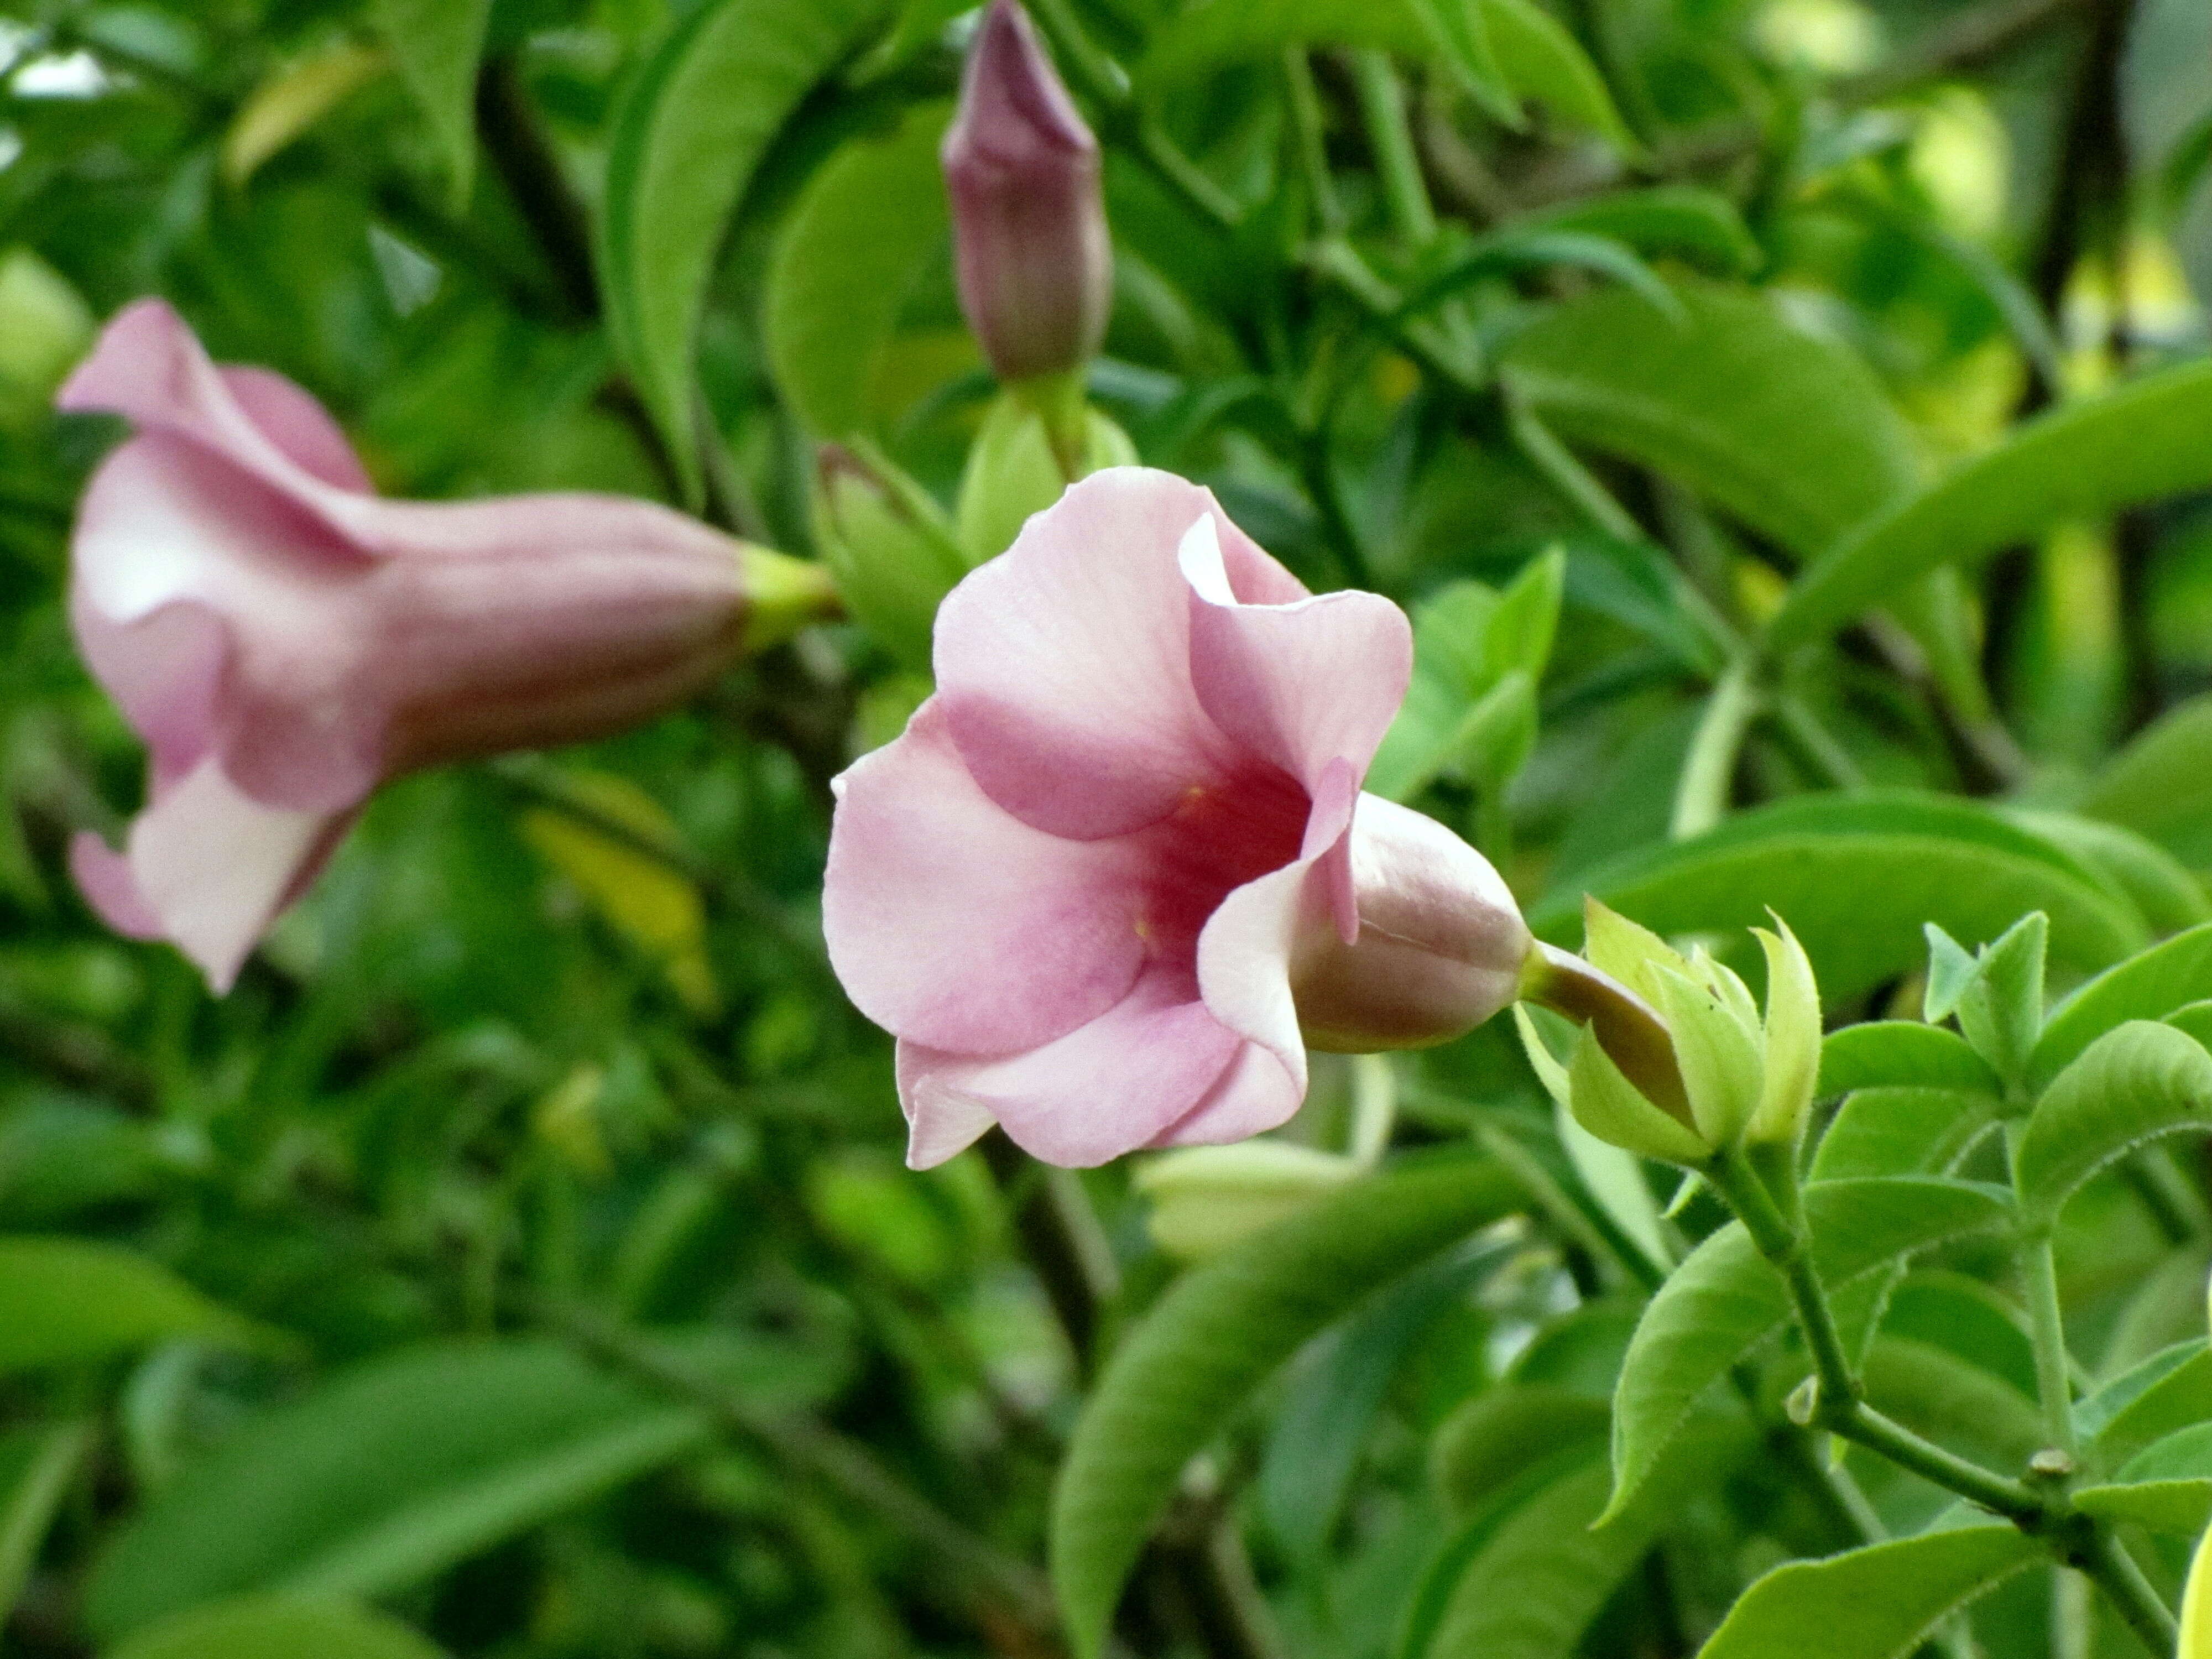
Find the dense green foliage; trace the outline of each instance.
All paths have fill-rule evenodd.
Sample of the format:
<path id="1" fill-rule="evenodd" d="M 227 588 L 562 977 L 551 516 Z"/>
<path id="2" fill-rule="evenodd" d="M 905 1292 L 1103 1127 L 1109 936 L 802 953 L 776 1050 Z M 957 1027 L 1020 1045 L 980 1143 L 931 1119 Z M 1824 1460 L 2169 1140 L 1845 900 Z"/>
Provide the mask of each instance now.
<path id="1" fill-rule="evenodd" d="M 1759 976 L 1747 928 L 1778 911 L 1811 955 L 1831 1030 L 1798 1212 L 1762 1218 L 1733 1165 L 1694 1188 L 1580 1130 L 1499 1022 L 1424 1054 L 1317 1060 L 1309 1106 L 1270 1146 L 1047 1172 L 997 1138 L 927 1174 L 905 1170 L 890 1045 L 838 991 L 817 921 L 832 776 L 895 732 L 928 687 L 904 589 L 740 668 L 684 713 L 591 748 L 427 773 L 390 787 L 222 1000 L 173 951 L 110 936 L 70 885 L 69 836 L 115 830 L 140 794 L 143 753 L 76 659 L 64 608 L 71 507 L 118 424 L 48 408 L 99 320 L 141 294 L 167 296 L 220 358 L 281 368 L 331 406 L 386 495 L 433 498 L 574 487 L 663 499 L 792 553 L 820 553 L 816 446 L 844 442 L 912 476 L 952 568 L 1001 547 L 1051 461 L 985 422 L 994 387 L 957 307 L 936 158 L 973 13 L 961 0 L 0 0 L 0 1651 L 34 1659 L 683 1659 L 1058 1653 L 1421 1659 L 1887 1659 L 2141 1653 L 2109 1592 L 2131 1570 L 2171 1607 L 2212 1495 L 2212 1363 L 2203 1349 L 2212 1012 L 2212 376 L 2198 295 L 2212 292 L 2212 17 L 2201 0 L 1036 0 L 1033 10 L 1103 145 L 1117 295 L 1088 395 L 1146 462 L 1195 477 L 1310 586 L 1379 589 L 1415 618 L 1415 687 L 1369 781 L 1460 830 L 1499 865 L 1543 938 L 1574 944 L 1585 892 Z"/>

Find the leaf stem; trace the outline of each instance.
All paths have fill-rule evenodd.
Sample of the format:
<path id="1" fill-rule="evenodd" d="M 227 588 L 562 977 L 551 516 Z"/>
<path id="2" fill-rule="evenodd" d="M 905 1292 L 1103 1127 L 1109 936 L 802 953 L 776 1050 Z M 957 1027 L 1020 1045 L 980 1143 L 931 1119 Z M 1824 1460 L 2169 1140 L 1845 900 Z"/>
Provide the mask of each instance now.
<path id="1" fill-rule="evenodd" d="M 2123 1620 L 2152 1653 L 2162 1658 L 2174 1651 L 2179 1629 L 2173 1614 L 2130 1553 L 2109 1528 L 2099 1526 L 2093 1534 L 2087 1559 L 2080 1564 L 2081 1568 L 2102 1591 Z"/>
<path id="2" fill-rule="evenodd" d="M 2045 1437 L 2050 1446 L 2072 1457 L 2078 1446 L 2073 1419 L 2071 1376 L 2063 1323 L 2051 1237 L 2046 1230 L 2021 1240 L 2021 1261 Z"/>
<path id="3" fill-rule="evenodd" d="M 1376 169 L 1382 182 L 1391 222 L 1399 237 L 1411 248 L 1420 248 L 1436 236 L 1437 225 L 1411 133 L 1401 85 L 1388 53 L 1366 48 L 1352 54 L 1355 90 Z"/>
<path id="4" fill-rule="evenodd" d="M 1723 672 L 1709 697 L 1679 781 L 1669 825 L 1670 838 L 1684 840 L 1716 826 L 1727 813 L 1737 761 L 1759 701 L 1753 685 L 1748 661 L 1740 659 Z"/>

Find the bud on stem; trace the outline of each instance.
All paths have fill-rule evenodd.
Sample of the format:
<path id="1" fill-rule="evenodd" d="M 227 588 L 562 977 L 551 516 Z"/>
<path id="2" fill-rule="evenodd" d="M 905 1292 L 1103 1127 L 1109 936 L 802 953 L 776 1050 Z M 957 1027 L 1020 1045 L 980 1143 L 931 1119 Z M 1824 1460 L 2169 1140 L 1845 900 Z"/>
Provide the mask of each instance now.
<path id="1" fill-rule="evenodd" d="M 1077 368 L 1095 355 L 1103 337 L 1112 291 L 1111 248 L 1101 194 L 1099 149 L 1016 0 L 993 0 L 968 62 L 957 118 L 945 137 L 940 156 L 951 201 L 957 281 L 963 310 L 1000 380 L 1011 385 Z"/>

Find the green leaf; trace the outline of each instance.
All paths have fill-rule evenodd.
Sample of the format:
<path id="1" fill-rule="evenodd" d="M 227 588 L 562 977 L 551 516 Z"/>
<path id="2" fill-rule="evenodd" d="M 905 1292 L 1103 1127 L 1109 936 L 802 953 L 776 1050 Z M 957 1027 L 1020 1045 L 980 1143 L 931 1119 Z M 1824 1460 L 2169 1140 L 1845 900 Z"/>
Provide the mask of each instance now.
<path id="1" fill-rule="evenodd" d="M 2022 427 L 2000 446 L 1960 465 L 1936 483 L 1853 528 L 1801 576 L 1767 630 L 1770 644 L 1781 649 L 1832 630 L 1912 580 L 1947 562 L 1972 559 L 2029 538 L 2061 520 L 2106 518 L 2123 507 L 2212 484 L 2212 451 L 2198 436 L 2212 422 L 2212 364 L 2196 362 L 2148 374 L 2103 396 L 2067 404 Z"/>
<path id="2" fill-rule="evenodd" d="M 1964 939 L 1992 939 L 2028 910 L 2048 915 L 2052 963 L 2081 972 L 2101 969 L 2148 942 L 2140 915 L 2063 850 L 1975 803 L 1915 792 L 1869 790 L 1856 794 L 1805 796 L 1744 811 L 1701 836 L 1635 851 L 1577 878 L 1573 890 L 1552 893 L 1530 910 L 1530 927 L 1552 939 L 1571 939 L 1579 922 L 1583 890 L 1661 934 L 1730 933 L 1765 923 L 1768 906 L 1786 918 L 1814 963 L 1824 999 L 1838 1004 L 1919 965 L 1923 923 L 1932 918 Z"/>
<path id="3" fill-rule="evenodd" d="M 2212 866 L 2212 695 L 2204 695 L 2177 705 L 2139 734 L 2106 763 L 2079 804 L 2081 812 L 2131 829 L 2171 852 L 2192 869 Z"/>
<path id="4" fill-rule="evenodd" d="M 1426 1644 L 1401 1643 L 1404 1659 L 1549 1659 L 1574 1651 L 1585 1630 L 1680 1511 L 1683 1499 L 1724 1478 L 1753 1443 L 1743 1425 L 1723 1422 L 1687 1436 L 1632 1511 L 1593 1530 L 1606 1500 L 1610 1479 L 1604 1457 L 1594 1455 L 1486 1525 L 1479 1518 L 1480 1547 L 1468 1552 Z"/>
<path id="5" fill-rule="evenodd" d="M 60 1504 L 95 1440 L 91 1424 L 81 1422 L 20 1427 L 0 1436 L 0 1620 L 4 1620 L 20 1599 Z"/>
<path id="6" fill-rule="evenodd" d="M 2124 1023 L 2095 1040 L 2051 1083 L 2033 1108 L 2018 1147 L 2014 1170 L 2027 1226 L 2048 1227 L 2066 1200 L 2100 1170 L 2154 1137 L 2190 1129 L 2212 1129 L 2212 1056 L 2193 1038 L 2169 1025 L 2141 1020 Z"/>
<path id="7" fill-rule="evenodd" d="M 1790 1323 L 1790 1304 L 1783 1283 L 1738 1223 L 1730 1223 L 1699 1244 L 1662 1286 L 1646 1310 L 1631 1344 L 1615 1395 L 1613 1459 L 1615 1483 L 1610 1516 L 1631 1501 L 1698 1399 L 1731 1369 Z M 1817 1271 L 1832 1296 L 1923 1249 L 1966 1235 L 2000 1228 L 2010 1221 L 2009 1206 L 1985 1189 L 1928 1176 L 1832 1181 L 1810 1185 L 1804 1191 Z"/>
<path id="8" fill-rule="evenodd" d="M 769 145 L 798 104 L 887 9 L 889 0 L 713 0 L 686 15 L 629 86 L 613 116 L 598 252 L 602 288 L 612 339 L 665 442 L 688 502 L 697 503 L 702 490 L 694 412 L 693 354 L 705 295 L 725 230 Z"/>
<path id="9" fill-rule="evenodd" d="M 1879 1087 L 1917 1087 L 1995 1093 L 1999 1086 L 1995 1073 L 1959 1036 L 1945 1028 L 1911 1021 L 1875 1021 L 1844 1027 L 1827 1036 L 1823 1042 L 1818 1090 L 1823 1097 Z"/>
<path id="10" fill-rule="evenodd" d="M 1267 5 L 1251 5 L 1248 0 L 1205 0 L 1180 9 L 1170 21 L 1155 33 L 1138 73 L 1140 82 L 1153 82 L 1194 76 L 1239 60 L 1271 58 L 1285 47 L 1323 45 L 1381 49 L 1407 58 L 1435 61 L 1465 58 L 1468 46 L 1451 44 L 1436 0 L 1271 0 Z M 1492 66 L 1492 76 L 1499 96 L 1504 86 Z"/>
<path id="11" fill-rule="evenodd" d="M 925 264 L 941 251 L 949 233 L 949 210 L 937 153 L 952 106 L 935 100 L 910 107 L 893 133 L 852 139 L 815 173 L 784 222 L 767 276 L 763 327 L 777 386 L 802 423 L 817 438 L 837 439 L 872 427 L 880 405 L 878 379 L 904 302 Z"/>
<path id="12" fill-rule="evenodd" d="M 160 1265 L 118 1246 L 57 1237 L 0 1239 L 0 1375 L 54 1365 L 103 1360 L 172 1336 L 226 1331 L 244 1334 L 246 1322 L 207 1298 Z"/>
<path id="13" fill-rule="evenodd" d="M 1552 1384 L 1520 1384 L 1503 1382 L 1474 1397 L 1445 1420 L 1433 1438 L 1430 1462 L 1432 1481 L 1448 1504 L 1462 1511 L 1491 1503 L 1536 1463 L 1585 1441 L 1601 1450 L 1607 1437 L 1611 1410 L 1606 1401 Z"/>
<path id="14" fill-rule="evenodd" d="M 1501 359 L 1520 395 L 1563 435 L 1653 466 L 1791 550 L 1809 556 L 1852 525 L 1910 492 L 1921 475 L 1911 432 L 1866 366 L 1845 349 L 1797 328 L 1761 295 L 1693 283 L 1678 290 L 1684 317 L 1672 320 L 1629 291 L 1602 290 L 1553 308 L 1507 344 Z"/>
<path id="15" fill-rule="evenodd" d="M 2196 1424 L 2160 1439 L 2130 1458 L 2111 1483 L 2080 1488 L 2072 1496 L 2076 1506 L 2094 1515 L 2140 1523 L 2161 1531 L 2192 1537 L 2203 1532 L 2212 1517 L 2212 1422 Z"/>
<path id="16" fill-rule="evenodd" d="M 1998 1119 L 2002 1102 L 1994 1092 L 1903 1087 L 1863 1089 L 1850 1096 L 1823 1133 L 1808 1174 L 1812 1181 L 1830 1181 L 1875 1176 L 1947 1173 L 1972 1144 Z"/>
<path id="17" fill-rule="evenodd" d="M 2007 1577 L 2044 1556 L 2041 1546 L 2010 1526 L 1978 1524 L 1878 1544 L 1820 1560 L 1792 1562 L 1761 1577 L 1747 1591 L 1700 1652 L 1698 1659 L 1801 1659 L 1815 1652 L 1824 1659 L 1908 1659 L 1942 1622 Z"/>
<path id="18" fill-rule="evenodd" d="M 1505 84 L 1517 99 L 1538 99 L 1558 124 L 1592 132 L 1620 150 L 1638 148 L 1620 117 L 1601 75 L 1571 35 L 1556 19 L 1530 0 L 1480 0 L 1490 48 Z"/>
<path id="19" fill-rule="evenodd" d="M 1983 1366 L 1937 1344 L 1883 1332 L 1871 1345 L 1863 1370 L 1870 1402 L 1896 1420 L 1939 1444 L 2000 1468 L 2019 1468 L 2045 1442 L 2041 1416 L 2033 1399 Z"/>
<path id="20" fill-rule="evenodd" d="M 1519 1188 L 1504 1171 L 1484 1164 L 1464 1164 L 1381 1176 L 1346 1189 L 1183 1276 L 1116 1349 L 1079 1419 L 1055 1487 L 1050 1550 L 1052 1571 L 1075 1651 L 1085 1659 L 1098 1655 L 1123 1583 L 1186 1464 L 1281 1361 L 1373 1290 L 1512 1209 Z"/>
<path id="21" fill-rule="evenodd" d="M 2202 1339 L 2177 1344 L 2146 1358 L 2074 1406 L 2076 1433 L 2092 1442 L 2108 1464 L 2190 1425 L 2212 1416 L 2212 1354 Z"/>
<path id="22" fill-rule="evenodd" d="M 709 1442 L 714 1430 L 706 1413 L 644 1394 L 548 1341 L 435 1344 L 390 1354 L 336 1376 L 299 1401 L 269 1412 L 198 1463 L 188 1467 L 111 1540 L 90 1581 L 86 1616 L 95 1631 L 110 1638 L 219 1596 L 263 1591 L 313 1596 L 376 1595 L 419 1582 L 454 1562 Z M 783 1346 L 717 1332 L 696 1343 L 699 1364 L 741 1380 L 754 1392 L 807 1387 L 812 1370 Z"/>
<path id="23" fill-rule="evenodd" d="M 283 1597 L 253 1597 L 225 1601 L 169 1618 L 106 1651 L 102 1659 L 443 1659 L 443 1650 L 407 1626 L 386 1614 L 344 1601 Z"/>
<path id="24" fill-rule="evenodd" d="M 2212 998 L 2212 925 L 2205 925 L 2178 935 L 2112 968 L 2078 988 L 2051 1012 L 2031 1055 L 2028 1075 L 2030 1091 L 2039 1093 L 2099 1036 L 2126 1020 L 2157 1020 L 2191 1003 Z"/>
<path id="25" fill-rule="evenodd" d="M 1625 243 L 1647 257 L 1670 256 L 1704 263 L 1723 276 L 1743 275 L 1757 266 L 1763 252 L 1731 201 L 1717 192 L 1689 185 L 1662 185 L 1586 198 L 1514 220 L 1513 228 L 1556 230 L 1591 234 Z"/>
<path id="26" fill-rule="evenodd" d="M 1369 1303 L 1316 1345 L 1322 1350 L 1297 1373 L 1269 1439 L 1259 1475 L 1256 1494 L 1270 1533 L 1296 1556 L 1310 1560 L 1320 1558 L 1329 1542 L 1390 1383 L 1409 1348 L 1496 1262 L 1494 1255 L 1455 1254 L 1420 1268 Z"/>
<path id="27" fill-rule="evenodd" d="M 457 216 L 466 210 L 471 191 L 476 157 L 475 93 L 477 71 L 493 0 L 375 0 L 372 15 L 404 82 L 422 109 L 446 168 L 451 209 Z"/>
<path id="28" fill-rule="evenodd" d="M 2065 849 L 2136 904 L 2155 933 L 2174 933 L 2212 921 L 2212 902 L 2208 902 L 2204 887 L 2187 866 L 2153 841 L 2124 827 L 2067 813 L 2015 811 L 2012 815 L 2026 827 Z"/>

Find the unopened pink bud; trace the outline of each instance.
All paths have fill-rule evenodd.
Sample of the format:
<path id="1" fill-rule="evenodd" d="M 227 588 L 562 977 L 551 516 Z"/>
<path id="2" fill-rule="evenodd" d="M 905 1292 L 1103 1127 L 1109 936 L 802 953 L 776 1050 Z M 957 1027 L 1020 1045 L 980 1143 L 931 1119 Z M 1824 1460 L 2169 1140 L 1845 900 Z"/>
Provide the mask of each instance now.
<path id="1" fill-rule="evenodd" d="M 1347 848 L 1358 922 L 1357 939 L 1347 945 L 1334 930 L 1309 933 L 1293 963 L 1291 979 L 1299 1021 L 1310 1047 L 1353 1053 L 1428 1046 L 1454 1039 L 1485 1022 L 1514 1001 L 1532 939 L 1510 890 L 1489 860 L 1434 820 L 1377 796 L 1361 795 Z"/>
<path id="2" fill-rule="evenodd" d="M 1112 291 L 1111 247 L 1101 195 L 1099 149 L 1016 0 L 993 0 L 968 62 L 958 113 L 944 142 L 941 158 L 951 199 L 959 293 L 965 314 L 1001 381 L 1015 382 L 1075 368 L 1096 354 L 1104 334 Z"/>

